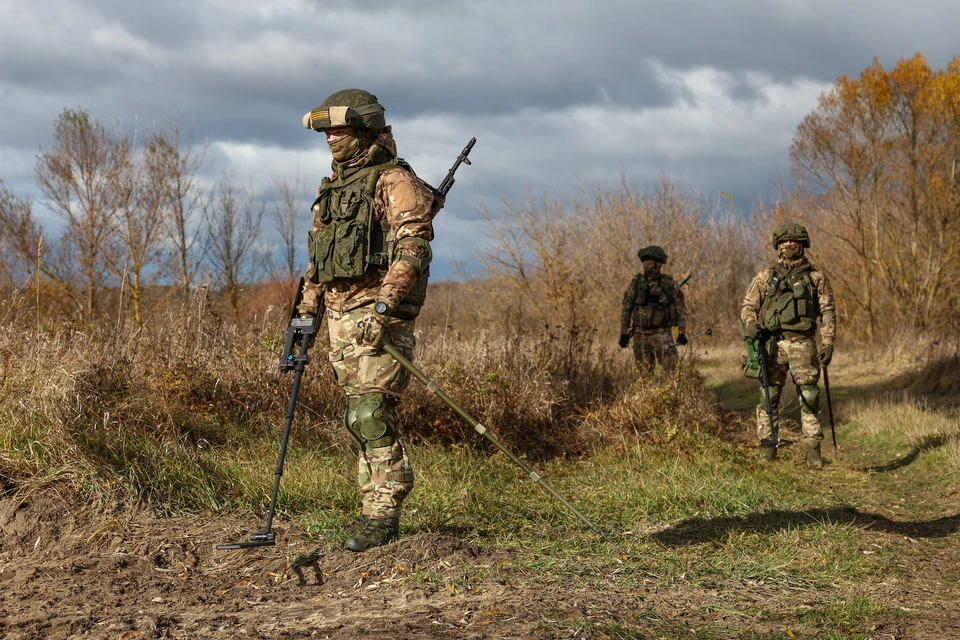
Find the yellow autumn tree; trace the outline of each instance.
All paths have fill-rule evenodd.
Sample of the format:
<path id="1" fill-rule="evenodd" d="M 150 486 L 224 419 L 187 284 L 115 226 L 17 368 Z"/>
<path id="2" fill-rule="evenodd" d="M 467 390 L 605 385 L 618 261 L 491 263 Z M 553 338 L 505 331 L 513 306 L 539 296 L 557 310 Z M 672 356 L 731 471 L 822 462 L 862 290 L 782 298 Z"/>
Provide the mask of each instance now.
<path id="1" fill-rule="evenodd" d="M 854 79 L 842 75 L 797 128 L 790 152 L 793 176 L 815 193 L 814 206 L 806 219 L 829 248 L 830 264 L 822 265 L 830 272 L 839 296 L 845 300 L 848 328 L 870 339 L 901 325 L 935 331 L 955 321 L 960 294 L 949 285 L 960 276 L 960 180 L 955 166 L 960 155 L 960 59 L 955 58 L 944 71 L 932 70 L 921 54 L 902 60 L 888 72 L 877 60 Z"/>

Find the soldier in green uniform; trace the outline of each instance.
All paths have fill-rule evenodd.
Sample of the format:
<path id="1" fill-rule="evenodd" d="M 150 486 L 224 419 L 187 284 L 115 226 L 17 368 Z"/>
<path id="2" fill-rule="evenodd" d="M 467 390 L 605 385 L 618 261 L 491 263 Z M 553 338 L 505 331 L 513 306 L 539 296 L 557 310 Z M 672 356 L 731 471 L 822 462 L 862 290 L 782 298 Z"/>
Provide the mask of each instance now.
<path id="1" fill-rule="evenodd" d="M 745 334 L 752 339 L 761 339 L 767 362 L 770 399 L 775 421 L 779 427 L 781 393 L 788 371 L 798 389 L 801 407 L 801 425 L 808 466 L 822 468 L 821 445 L 823 435 L 819 419 L 820 405 L 819 385 L 820 365 L 827 366 L 831 362 L 836 334 L 836 323 L 834 294 L 825 275 L 806 258 L 803 251 L 811 246 L 808 233 L 802 225 L 794 223 L 778 225 L 773 234 L 773 246 L 779 256 L 777 262 L 760 272 L 752 281 L 742 303 L 741 314 Z M 761 446 L 761 456 L 767 460 L 775 460 L 777 449 L 770 441 L 771 429 L 764 398 L 756 409 L 758 435 Z M 822 346 L 818 349 L 816 341 L 818 318 Z"/>
<path id="2" fill-rule="evenodd" d="M 659 362 L 665 371 L 673 370 L 677 361 L 676 344 L 687 344 L 684 293 L 671 276 L 661 273 L 662 267 L 667 261 L 667 254 L 661 247 L 652 245 L 640 249 L 638 254 L 643 266 L 643 271 L 635 276 L 626 290 L 623 299 L 619 344 L 621 348 L 626 348 L 632 335 L 635 358 L 641 367 L 651 369 Z M 678 336 L 675 344 L 671 327 L 678 327 Z"/>
<path id="3" fill-rule="evenodd" d="M 346 549 L 361 552 L 397 538 L 403 500 L 414 486 L 413 470 L 398 431 L 396 409 L 409 375 L 381 346 L 387 341 L 412 360 L 415 343 L 414 322 L 424 301 L 434 232 L 431 222 L 442 204 L 433 190 L 417 178 L 410 165 L 398 157 L 391 129 L 385 122 L 384 109 L 373 94 L 357 89 L 347 89 L 333 94 L 302 118 L 304 127 L 324 133 L 333 158 L 331 176 L 323 179 L 312 207 L 313 221 L 308 237 L 309 261 L 299 313 L 305 317 L 317 313 L 321 294 L 324 298 L 330 345 L 329 358 L 338 382 L 348 399 L 343 424 L 360 446 L 358 479 L 365 529 L 345 541 Z"/>

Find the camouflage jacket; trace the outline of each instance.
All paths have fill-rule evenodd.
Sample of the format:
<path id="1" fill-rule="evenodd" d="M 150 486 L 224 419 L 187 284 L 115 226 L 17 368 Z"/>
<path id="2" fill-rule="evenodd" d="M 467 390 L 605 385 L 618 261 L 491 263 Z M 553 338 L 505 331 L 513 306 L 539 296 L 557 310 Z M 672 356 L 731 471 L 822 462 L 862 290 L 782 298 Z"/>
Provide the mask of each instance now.
<path id="1" fill-rule="evenodd" d="M 676 325 L 680 332 L 685 332 L 686 324 L 684 294 L 672 277 L 663 274 L 649 278 L 641 272 L 634 277 L 624 294 L 621 317 L 621 335 L 645 332 L 658 332 Z"/>
<path id="2" fill-rule="evenodd" d="M 771 281 L 776 273 L 785 269 L 809 269 L 808 274 L 816 290 L 817 314 L 821 320 L 819 329 L 823 345 L 832 345 L 836 337 L 836 319 L 834 294 L 825 274 L 803 258 L 793 264 L 788 264 L 782 259 L 757 274 L 753 279 L 742 302 L 740 317 L 745 324 L 751 321 L 755 321 L 762 326 L 761 310 L 770 287 Z M 816 331 L 816 326 L 803 334 L 813 335 Z"/>
<path id="3" fill-rule="evenodd" d="M 324 286 L 305 280 L 301 310 L 316 312 L 319 294 L 324 293 L 325 304 L 330 308 L 341 313 L 378 299 L 384 300 L 395 309 L 417 282 L 418 274 L 412 262 L 400 259 L 403 254 L 419 260 L 430 250 L 421 243 L 402 241 L 408 238 L 418 238 L 428 242 L 434 238 L 432 219 L 435 214 L 433 193 L 415 176 L 400 166 L 383 171 L 377 181 L 374 199 L 374 223 L 386 220 L 393 232 L 396 243 L 392 262 L 385 271 L 371 266 L 360 280 L 342 281 L 335 280 Z M 318 229 L 321 223 L 314 209 L 313 230 Z"/>

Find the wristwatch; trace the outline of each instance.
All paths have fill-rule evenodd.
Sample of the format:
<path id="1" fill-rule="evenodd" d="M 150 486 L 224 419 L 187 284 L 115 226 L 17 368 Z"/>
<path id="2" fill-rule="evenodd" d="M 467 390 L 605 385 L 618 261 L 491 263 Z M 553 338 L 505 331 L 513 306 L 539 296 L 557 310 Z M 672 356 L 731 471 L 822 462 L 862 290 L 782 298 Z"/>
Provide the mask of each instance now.
<path id="1" fill-rule="evenodd" d="M 382 301 L 377 301 L 373 308 L 374 312 L 380 316 L 385 319 L 389 316 L 390 311 L 390 307 L 386 302 Z"/>

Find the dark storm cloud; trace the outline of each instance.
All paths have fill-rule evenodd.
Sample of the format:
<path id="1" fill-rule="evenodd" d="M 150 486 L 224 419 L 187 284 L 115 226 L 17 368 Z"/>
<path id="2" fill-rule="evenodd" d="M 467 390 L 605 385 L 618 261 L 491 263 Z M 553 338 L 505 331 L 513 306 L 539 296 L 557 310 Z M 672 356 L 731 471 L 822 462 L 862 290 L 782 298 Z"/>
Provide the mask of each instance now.
<path id="1" fill-rule="evenodd" d="M 645 184 L 667 175 L 712 199 L 722 190 L 735 194 L 740 210 L 767 194 L 777 176 L 789 176 L 788 148 L 795 126 L 816 104 L 816 96 L 841 74 L 858 75 L 876 56 L 887 68 L 921 50 L 934 68 L 943 68 L 956 52 L 949 14 L 953 3 L 940 0 L 835 3 L 824 0 L 645 1 L 475 0 L 469 3 L 427 0 L 333 3 L 317 0 L 164 0 L 6 0 L 0 30 L 0 177 L 19 191 L 29 190 L 37 149 L 49 146 L 53 122 L 64 108 L 84 108 L 106 125 L 119 117 L 125 129 L 164 126 L 175 114 L 200 140 L 210 139 L 211 180 L 228 171 L 269 195 L 271 174 L 300 168 L 313 184 L 330 164 L 322 136 L 303 129 L 300 117 L 334 91 L 351 86 L 373 90 L 385 106 L 402 152 L 426 179 L 437 183 L 469 136 L 478 136 L 474 165 L 465 169 L 438 224 L 448 242 L 436 250 L 446 268 L 484 240 L 476 208 L 480 202 L 495 211 L 503 199 L 576 193 L 582 182 Z"/>

